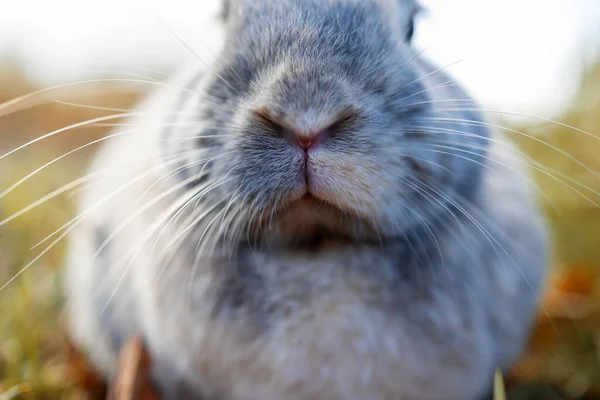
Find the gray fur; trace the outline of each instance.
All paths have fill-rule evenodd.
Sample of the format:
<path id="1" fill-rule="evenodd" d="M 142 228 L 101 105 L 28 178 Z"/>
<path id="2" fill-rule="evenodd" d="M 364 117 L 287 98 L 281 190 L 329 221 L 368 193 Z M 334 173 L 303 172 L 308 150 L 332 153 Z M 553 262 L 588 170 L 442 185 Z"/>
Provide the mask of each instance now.
<path id="1" fill-rule="evenodd" d="M 115 374 L 118 347 L 127 336 L 138 333 L 144 336 L 155 363 L 154 379 L 166 399 L 283 400 L 301 399 L 412 400 L 477 399 L 489 391 L 494 368 L 510 368 L 523 348 L 537 304 L 547 261 L 545 231 L 518 154 L 498 132 L 492 132 L 465 92 L 444 73 L 421 58 L 404 38 L 418 5 L 412 0 L 227 0 L 222 16 L 226 41 L 216 61 L 204 72 L 195 65 L 139 107 L 148 112 L 133 121 L 141 130 L 113 140 L 97 157 L 92 170 L 109 170 L 86 190 L 81 203 L 85 216 L 73 236 L 67 285 L 72 336 L 108 378 Z M 328 127 L 348 111 L 352 116 L 328 136 L 308 158 L 289 141 L 290 130 L 301 136 Z M 273 123 L 259 117 L 266 111 Z M 301 200 L 309 192 L 313 200 Z"/>

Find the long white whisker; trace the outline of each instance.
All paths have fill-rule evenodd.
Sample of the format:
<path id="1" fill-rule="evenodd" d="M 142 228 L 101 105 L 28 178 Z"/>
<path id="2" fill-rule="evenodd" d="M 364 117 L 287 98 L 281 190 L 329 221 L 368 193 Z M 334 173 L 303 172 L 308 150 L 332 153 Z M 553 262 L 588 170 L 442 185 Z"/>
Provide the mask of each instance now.
<path id="1" fill-rule="evenodd" d="M 179 162 L 184 157 L 178 157 L 168 162 L 162 163 L 151 168 L 138 175 L 100 200 L 92 206 L 80 213 L 70 221 L 60 227 L 55 231 L 49 235 L 49 237 L 54 236 L 58 232 L 64 229 L 72 230 L 76 226 L 77 226 L 82 219 L 97 208 L 132 185 L 154 173 L 158 170 L 164 168 L 168 165 Z M 49 238 L 47 237 L 34 246 L 34 249 Z"/>
<path id="2" fill-rule="evenodd" d="M 56 99 L 51 100 L 58 104 L 79 108 L 96 110 L 103 111 L 109 111 L 114 112 L 125 113 L 134 111 L 134 109 L 130 109 L 118 108 L 108 107 L 96 106 L 78 103 L 64 101 Z"/>
<path id="3" fill-rule="evenodd" d="M 101 138 L 85 144 L 67 152 L 43 165 L 25 176 L 18 181 L 2 192 L 0 192 L 0 199 L 1 199 L 25 182 L 49 166 L 62 159 L 76 152 L 91 146 L 109 139 L 124 135 L 139 130 L 137 129 L 132 129 L 124 131 L 115 133 Z M 0 226 L 2 225 L 0 222 Z"/>
<path id="4" fill-rule="evenodd" d="M 47 94 L 58 90 L 91 84 L 104 83 L 117 83 L 146 84 L 192 92 L 197 95 L 203 97 L 202 94 L 190 89 L 177 87 L 166 83 L 136 79 L 128 79 L 111 78 L 107 79 L 93 79 L 64 84 L 56 85 L 19 96 L 13 99 L 0 104 L 0 117 L 45 103 L 48 99 L 42 98 Z M 37 100 L 32 103 L 27 103 L 28 100 Z M 124 90 L 121 86 L 118 90 Z M 83 94 L 88 93 L 85 90 Z M 40 96 L 40 99 L 35 99 Z"/>
<path id="5" fill-rule="evenodd" d="M 41 141 L 45 139 L 69 130 L 81 127 L 87 126 L 96 122 L 106 121 L 107 120 L 123 118 L 132 116 L 139 115 L 139 113 L 131 112 L 133 113 L 124 113 L 100 117 L 80 122 L 49 132 L 11 150 L 3 155 L 0 156 L 0 160 L 1 160 L 20 150 L 21 150 L 33 144 Z"/>

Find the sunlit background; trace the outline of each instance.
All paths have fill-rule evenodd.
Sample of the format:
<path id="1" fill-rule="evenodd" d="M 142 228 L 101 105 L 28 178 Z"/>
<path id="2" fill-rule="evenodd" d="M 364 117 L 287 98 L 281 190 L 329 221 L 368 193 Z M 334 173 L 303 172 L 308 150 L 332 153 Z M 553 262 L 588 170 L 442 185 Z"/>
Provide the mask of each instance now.
<path id="1" fill-rule="evenodd" d="M 529 350 L 509 379 L 512 399 L 600 399 L 600 290 L 596 284 L 600 263 L 600 168 L 600 68 L 600 0 L 427 0 L 417 28 L 416 45 L 460 80 L 505 131 L 527 152 L 555 240 L 553 272 L 546 294 L 539 294 L 544 307 Z M 91 1 L 61 0 L 0 0 L 0 154 L 71 124 L 115 113 L 97 108 L 126 109 L 184 63 L 210 63 L 219 44 L 215 16 L 219 0 L 113 0 Z M 59 275 L 64 245 L 58 230 L 74 216 L 73 205 L 78 186 L 61 189 L 80 176 L 95 145 L 83 146 L 107 134 L 107 124 L 94 124 L 66 130 L 0 159 L 0 373 L 0 393 L 33 398 L 57 398 L 80 393 L 81 378 L 64 348 L 60 314 Z"/>

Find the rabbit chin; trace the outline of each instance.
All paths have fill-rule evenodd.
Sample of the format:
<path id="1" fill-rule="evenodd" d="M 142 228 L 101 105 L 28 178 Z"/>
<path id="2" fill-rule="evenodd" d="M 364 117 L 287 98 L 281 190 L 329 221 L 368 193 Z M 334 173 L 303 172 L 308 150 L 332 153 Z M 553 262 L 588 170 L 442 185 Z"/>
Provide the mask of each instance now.
<path id="1" fill-rule="evenodd" d="M 378 242 L 377 233 L 370 222 L 342 210 L 338 207 L 307 192 L 272 213 L 272 217 L 266 212 L 267 217 L 256 227 L 254 241 L 269 248 L 320 250 L 325 247 L 336 247 L 359 242 Z"/>

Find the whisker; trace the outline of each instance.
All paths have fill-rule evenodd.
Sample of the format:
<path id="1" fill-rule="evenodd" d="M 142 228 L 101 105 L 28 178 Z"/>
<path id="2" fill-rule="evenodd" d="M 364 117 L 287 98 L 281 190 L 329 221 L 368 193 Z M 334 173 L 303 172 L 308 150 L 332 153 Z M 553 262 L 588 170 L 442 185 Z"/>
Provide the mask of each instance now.
<path id="1" fill-rule="evenodd" d="M 155 205 L 169 196 L 185 187 L 197 179 L 197 176 L 192 176 L 187 179 L 182 181 L 157 195 L 138 209 L 119 224 L 96 250 L 91 260 L 95 260 L 104 249 L 118 234 L 125 227 L 136 218 Z M 188 196 L 191 198 L 199 195 L 195 190 L 191 190 L 192 194 Z M 185 196 L 182 196 L 184 204 L 190 199 Z M 178 204 L 179 202 L 174 203 Z"/>
<path id="2" fill-rule="evenodd" d="M 139 114 L 135 113 L 121 113 L 107 116 L 99 117 L 84 121 L 73 124 L 53 131 L 45 134 L 15 148 L 0 156 L 0 160 L 1 160 L 20 150 L 21 150 L 33 144 L 41 141 L 45 139 L 64 132 L 77 128 L 86 126 L 96 122 L 99 122 L 114 119 L 124 118 L 137 115 Z"/>
<path id="3" fill-rule="evenodd" d="M 457 84 L 453 82 L 455 81 L 449 80 L 444 82 L 427 88 L 410 94 L 398 100 L 396 95 L 391 98 L 392 100 L 401 101 L 399 102 L 404 101 L 416 96 L 438 89 L 440 89 L 448 87 L 457 86 Z M 407 107 L 411 105 L 417 105 L 420 103 L 414 103 L 405 106 Z M 423 102 L 421 103 L 425 103 L 427 102 Z"/>
<path id="4" fill-rule="evenodd" d="M 198 217 L 197 217 L 183 229 L 181 231 L 179 234 L 175 235 L 173 239 L 169 241 L 161 253 L 159 253 L 158 258 L 160 258 L 167 249 L 172 245 L 181 237 L 188 232 L 200 222 L 204 217 L 210 213 L 218 204 L 203 213 Z M 232 180 L 232 178 L 228 179 L 224 179 L 210 187 L 209 190 L 202 194 L 204 195 L 213 190 L 217 187 L 228 182 Z"/>
<path id="5" fill-rule="evenodd" d="M 130 130 L 119 132 L 112 134 L 85 144 L 67 152 L 58 157 L 57 157 L 38 168 L 25 176 L 18 181 L 2 192 L 0 192 L 0 199 L 1 199 L 25 182 L 49 166 L 76 152 L 91 146 L 109 139 L 125 135 L 125 134 L 137 131 L 137 129 Z M 0 226 L 2 226 L 1 222 Z"/>
<path id="6" fill-rule="evenodd" d="M 169 189 L 165 191 L 159 196 L 154 197 L 153 200 L 148 202 L 125 220 L 120 224 L 113 231 L 97 249 L 94 258 L 99 255 L 108 243 L 126 226 L 145 211 L 162 200 L 166 197 L 194 182 L 198 180 L 198 175 L 195 174 L 173 186 Z M 201 197 L 205 192 L 208 193 L 211 189 L 210 185 L 209 187 L 199 190 L 199 188 L 194 188 L 196 195 L 191 197 Z M 149 190 L 148 188 L 138 199 L 135 204 L 138 204 L 138 202 Z M 194 164 L 199 164 L 204 163 L 204 159 L 193 163 Z M 157 182 L 156 180 L 150 187 L 154 187 Z M 183 166 L 185 168 L 191 166 L 191 164 Z"/>
<path id="7" fill-rule="evenodd" d="M 54 99 L 46 99 L 44 96 L 57 91 L 67 89 L 71 90 L 80 86 L 102 83 L 117 83 L 121 84 L 115 88 L 119 91 L 125 90 L 122 84 L 127 83 L 134 85 L 149 85 L 178 90 L 184 92 L 188 92 L 197 96 L 202 99 L 206 99 L 210 101 L 211 99 L 205 95 L 192 89 L 188 88 L 178 87 L 167 83 L 137 79 L 111 78 L 105 79 L 93 79 L 57 85 L 45 88 L 19 96 L 13 99 L 0 104 L 0 118 L 10 114 L 43 104 Z M 89 94 L 88 90 L 82 89 L 81 95 Z"/>
<path id="8" fill-rule="evenodd" d="M 131 250 L 138 250 L 132 253 L 132 256 L 129 261 L 123 269 L 121 276 L 117 282 L 114 289 L 110 295 L 101 311 L 100 315 L 104 315 L 104 313 L 121 286 L 124 279 L 133 264 L 134 260 L 142 249 L 144 244 L 154 231 L 168 217 L 169 213 L 164 213 L 150 228 L 157 227 L 153 229 L 147 229 L 144 236 L 138 238 L 130 251 L 124 258 L 125 262 Z M 181 206 L 177 202 L 166 210 L 172 212 Z M 118 262 L 112 271 L 119 271 L 121 262 Z M 140 242 L 143 237 L 145 239 Z"/>
<path id="9" fill-rule="evenodd" d="M 200 172 L 194 175 L 196 179 L 198 179 L 203 176 L 204 169 L 208 163 L 220 157 L 226 156 L 232 154 L 232 152 L 225 152 L 213 157 L 201 159 L 194 162 L 183 165 L 173 170 L 169 173 L 164 175 L 151 184 L 147 189 L 143 192 L 135 203 L 133 208 L 135 208 L 138 204 L 149 191 L 162 181 L 170 178 L 174 176 L 181 171 L 191 167 L 199 165 L 204 164 Z M 180 156 L 185 157 L 186 153 Z M 195 152 L 203 151 L 199 149 Z"/>
<path id="10" fill-rule="evenodd" d="M 566 157 L 596 177 L 600 178 L 597 172 L 591 169 L 586 165 L 578 160 L 573 156 L 557 147 L 550 144 L 542 140 L 515 130 L 510 130 L 516 133 L 521 134 L 527 137 L 532 139 L 558 152 Z M 553 179 L 557 178 L 540 168 L 531 163 L 529 165 L 540 172 L 541 172 Z M 573 179 L 557 171 L 553 171 L 555 174 L 564 176 L 568 181 Z M 587 189 L 597 194 L 594 190 L 580 183 L 575 180 L 574 182 L 581 185 Z M 488 140 L 488 139 L 482 137 L 476 136 L 481 139 Z M 567 186 L 569 187 L 577 192 L 577 191 L 568 185 Z M 560 179 L 559 182 L 564 183 Z M 437 119 L 434 120 L 438 121 Z"/>
<path id="11" fill-rule="evenodd" d="M 134 109 L 117 108 L 109 107 L 96 106 L 78 103 L 64 101 L 56 99 L 52 99 L 53 102 L 59 104 L 74 107 L 87 109 L 116 112 L 125 113 L 134 111 Z"/>
<path id="12" fill-rule="evenodd" d="M 500 125 L 465 119 L 436 117 L 424 117 L 424 119 L 441 123 L 454 123 L 459 122 L 467 125 L 484 126 L 495 128 L 521 135 L 537 142 L 555 151 L 564 156 L 596 177 L 600 179 L 600 175 L 595 171 L 591 170 L 587 165 L 583 163 L 567 152 L 541 139 L 523 132 Z M 590 134 L 592 137 L 596 137 Z"/>
<path id="13" fill-rule="evenodd" d="M 523 158 L 520 159 L 530 167 L 535 167 L 544 169 L 552 173 L 560 176 L 596 194 L 600 194 L 595 192 L 592 188 L 560 172 L 538 162 L 521 150 L 513 146 L 511 146 L 509 142 L 481 136 L 464 131 L 446 128 L 421 126 L 417 126 L 417 128 L 425 128 L 430 133 L 441 133 L 467 137 L 468 138 L 474 138 L 496 144 L 511 150 L 511 155 L 517 154 Z M 467 147 L 480 150 L 485 150 L 485 148 L 471 143 L 463 143 L 455 140 L 454 144 L 461 147 Z M 440 143 L 446 141 L 446 139 L 440 138 L 431 138 L 428 140 L 433 140 Z M 415 133 L 422 133 L 422 130 L 416 130 Z"/>
<path id="14" fill-rule="evenodd" d="M 78 223 L 81 220 L 88 214 L 127 188 L 168 165 L 176 163 L 183 159 L 183 157 L 176 157 L 168 162 L 164 162 L 143 171 L 143 173 L 139 174 L 135 177 L 103 198 L 92 206 L 80 213 L 78 215 L 49 235 L 50 238 L 62 230 L 69 228 L 70 225 Z M 36 244 L 33 248 L 35 248 L 48 239 L 48 236 L 40 242 Z M 105 169 L 109 170 L 110 168 Z"/>
<path id="15" fill-rule="evenodd" d="M 422 185 L 426 186 L 436 194 L 453 206 L 475 225 L 480 232 L 484 235 L 494 250 L 498 254 L 495 245 L 489 240 L 491 240 L 499 247 L 506 256 L 510 262 L 518 271 L 526 284 L 534 295 L 538 304 L 543 312 L 548 316 L 550 315 L 547 310 L 539 295 L 535 290 L 533 286 L 522 270 L 509 253 L 493 234 L 492 234 L 484 227 L 469 213 L 458 203 L 443 193 L 443 191 L 435 189 L 435 188 L 421 181 Z M 555 324 L 551 321 L 554 330 L 556 335 L 560 336 Z M 527 250 L 522 247 L 520 248 L 524 250 L 524 254 L 527 255 Z M 508 235 L 502 235 L 511 239 Z"/>
<path id="16" fill-rule="evenodd" d="M 421 76 L 416 79 L 405 84 L 405 89 L 394 95 L 394 98 L 400 97 L 401 95 L 405 93 L 412 88 L 412 85 L 441 72 L 450 67 L 458 64 L 464 60 L 459 60 L 441 67 L 427 74 Z"/>
<path id="17" fill-rule="evenodd" d="M 179 43 L 185 47 L 198 61 L 208 68 L 211 66 L 207 63 L 189 46 L 185 42 L 174 30 L 169 27 L 167 23 L 163 20 L 156 14 L 153 13 L 155 17 L 172 36 L 176 38 Z M 229 83 L 229 81 L 222 77 L 217 71 L 211 72 L 224 83 L 231 90 L 235 93 L 236 89 Z"/>

